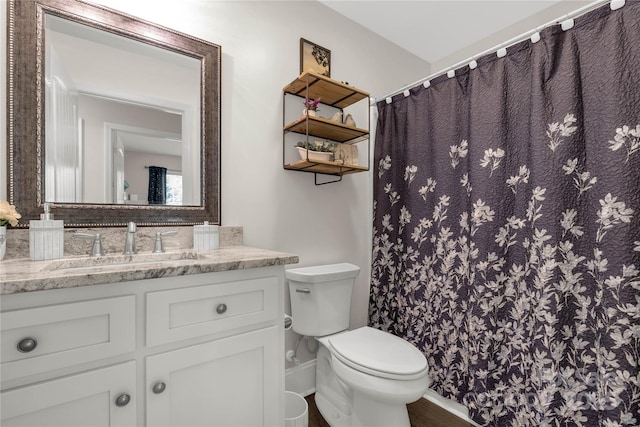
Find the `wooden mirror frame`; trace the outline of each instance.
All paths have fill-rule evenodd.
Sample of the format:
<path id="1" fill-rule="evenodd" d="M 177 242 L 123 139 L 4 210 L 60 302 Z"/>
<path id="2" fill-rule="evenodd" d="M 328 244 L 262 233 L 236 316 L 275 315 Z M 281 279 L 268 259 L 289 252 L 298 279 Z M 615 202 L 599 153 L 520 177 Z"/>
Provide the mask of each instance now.
<path id="1" fill-rule="evenodd" d="M 76 0 L 9 0 L 7 4 L 7 68 L 7 142 L 8 198 L 10 203 L 15 205 L 22 216 L 18 227 L 27 228 L 31 219 L 37 219 L 43 211 L 44 182 L 43 165 L 45 120 L 44 55 L 44 16 L 48 13 L 165 49 L 193 57 L 201 61 L 200 109 L 201 201 L 199 206 L 194 206 L 52 203 L 51 211 L 56 219 L 63 219 L 66 227 L 99 227 L 120 226 L 132 220 L 139 225 L 192 225 L 208 221 L 213 224 L 220 224 L 220 140 L 221 46 L 153 24 L 108 8 Z"/>

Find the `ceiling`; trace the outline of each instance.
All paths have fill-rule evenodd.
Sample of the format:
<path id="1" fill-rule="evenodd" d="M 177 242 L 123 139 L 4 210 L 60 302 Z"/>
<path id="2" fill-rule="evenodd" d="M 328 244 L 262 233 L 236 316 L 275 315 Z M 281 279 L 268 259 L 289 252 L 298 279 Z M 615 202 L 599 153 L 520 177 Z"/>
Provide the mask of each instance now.
<path id="1" fill-rule="evenodd" d="M 475 0 L 414 0 L 410 1 L 372 0 L 318 0 L 332 9 L 432 64 L 447 58 L 480 40 L 486 39 L 507 29 L 511 29 L 511 35 L 485 47 L 484 50 L 531 30 L 537 25 L 542 25 L 562 15 L 552 15 L 547 19 L 541 12 L 547 10 L 547 14 L 554 7 L 566 14 L 583 6 L 587 2 L 578 0 L 507 0 L 497 1 Z M 524 23 L 534 14 L 541 14 L 537 22 L 529 27 Z M 459 59 L 462 60 L 478 51 Z"/>

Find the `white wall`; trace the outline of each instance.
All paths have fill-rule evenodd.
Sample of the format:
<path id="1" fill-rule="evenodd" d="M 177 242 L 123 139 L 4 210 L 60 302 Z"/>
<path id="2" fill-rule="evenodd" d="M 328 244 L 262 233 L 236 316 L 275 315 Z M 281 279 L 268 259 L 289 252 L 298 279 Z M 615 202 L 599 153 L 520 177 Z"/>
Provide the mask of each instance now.
<path id="1" fill-rule="evenodd" d="M 245 245 L 294 253 L 300 256 L 300 266 L 349 261 L 362 267 L 353 298 L 352 326 L 365 325 L 367 318 L 369 269 L 371 246 L 371 172 L 345 176 L 343 182 L 315 187 L 313 175 L 282 169 L 282 88 L 299 74 L 299 40 L 302 36 L 331 50 L 331 74 L 334 79 L 345 81 L 378 97 L 430 73 L 429 64 L 346 19 L 316 1 L 222 1 L 200 0 L 164 1 L 152 0 L 99 0 L 104 5 L 144 19 L 215 43 L 222 46 L 222 224 L 244 226 Z M 1 43 L 0 57 L 3 62 L 6 54 L 5 43 Z M 6 2 L 2 1 L 0 19 L 6 16 Z M 296 338 L 291 332 L 287 338 L 288 349 Z M 6 184 L 3 180 L 0 198 L 5 199 Z M 3 113 L 0 119 L 0 127 L 4 128 L 7 116 Z M 0 150 L 5 153 L 3 137 Z M 5 168 L 0 178 L 6 180 Z"/>
<path id="2" fill-rule="evenodd" d="M 465 61 L 472 56 L 476 56 L 482 52 L 537 28 L 561 17 L 593 2 L 593 0 L 562 0 L 533 15 L 496 32 L 489 36 L 480 40 L 469 40 L 469 44 L 463 48 L 452 53 L 444 58 L 432 62 L 432 72 L 438 72 L 462 61 Z"/>

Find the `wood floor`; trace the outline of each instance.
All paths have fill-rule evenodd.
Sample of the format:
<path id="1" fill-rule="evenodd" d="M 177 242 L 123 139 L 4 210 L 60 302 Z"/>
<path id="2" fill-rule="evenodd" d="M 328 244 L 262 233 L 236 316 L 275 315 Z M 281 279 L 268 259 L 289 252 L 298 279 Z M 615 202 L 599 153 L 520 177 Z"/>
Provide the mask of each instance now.
<path id="1" fill-rule="evenodd" d="M 472 425 L 427 400 L 423 398 L 416 402 L 409 404 L 408 407 L 409 415 L 412 427 L 472 427 Z M 315 404 L 314 395 L 306 396 L 309 407 L 309 427 L 330 427 L 322 417 Z"/>

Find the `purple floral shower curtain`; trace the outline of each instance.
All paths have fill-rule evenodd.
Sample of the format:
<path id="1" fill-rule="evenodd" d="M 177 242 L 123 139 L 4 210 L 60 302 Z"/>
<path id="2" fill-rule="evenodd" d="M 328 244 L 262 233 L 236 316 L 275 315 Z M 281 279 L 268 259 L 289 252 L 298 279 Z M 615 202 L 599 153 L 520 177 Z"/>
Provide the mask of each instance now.
<path id="1" fill-rule="evenodd" d="M 424 352 L 430 365 L 431 388 L 466 405 L 477 424 L 497 426 L 640 426 L 640 2 L 629 2 L 616 12 L 605 6 L 576 19 L 575 27 L 565 32 L 558 27 L 544 29 L 539 43 L 524 42 L 512 47 L 504 58 L 488 55 L 478 60 L 478 68 L 457 70 L 455 77 L 439 76 L 427 87 L 412 88 L 410 96 L 395 96 L 392 103 L 380 102 L 375 151 L 373 256 L 369 324 L 408 339 Z"/>

